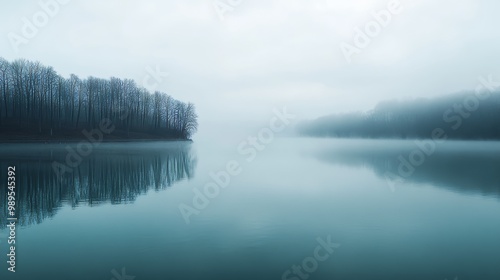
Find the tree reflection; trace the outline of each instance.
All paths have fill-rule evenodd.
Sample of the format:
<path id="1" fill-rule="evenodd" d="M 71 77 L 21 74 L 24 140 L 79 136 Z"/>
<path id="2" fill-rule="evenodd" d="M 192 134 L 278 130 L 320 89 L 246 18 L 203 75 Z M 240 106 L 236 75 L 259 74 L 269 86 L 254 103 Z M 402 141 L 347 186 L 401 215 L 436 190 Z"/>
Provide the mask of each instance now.
<path id="1" fill-rule="evenodd" d="M 413 172 L 408 172 L 407 166 L 403 167 L 405 175 L 400 172 L 402 164 L 401 157 L 408 160 L 410 154 L 420 148 L 412 141 L 376 141 L 355 140 L 351 141 L 339 141 L 326 148 L 322 148 L 315 153 L 316 157 L 329 163 L 371 168 L 381 179 L 400 179 L 405 182 L 421 184 L 428 184 L 463 193 L 472 193 L 493 196 L 500 198 L 500 173 L 497 169 L 500 165 L 500 145 L 495 142 L 480 142 L 450 141 L 436 147 L 434 152 L 425 157 L 421 165 L 413 165 Z M 391 182 L 397 185 L 399 180 L 392 180 Z"/>
<path id="2" fill-rule="evenodd" d="M 52 166 L 53 161 L 64 162 L 67 155 L 66 145 L 3 145 L 0 149 L 1 165 L 2 171 L 0 177 L 2 181 L 6 182 L 7 166 L 16 166 L 16 211 L 21 225 L 28 225 L 34 223 L 41 223 L 44 219 L 53 217 L 61 206 L 69 204 L 73 207 L 84 205 L 94 206 L 103 203 L 121 204 L 133 202 L 139 195 L 144 194 L 152 189 L 156 191 L 163 190 L 182 180 L 193 178 L 197 159 L 191 149 L 191 144 L 184 142 L 157 143 L 129 144 L 102 144 L 97 148 L 76 167 L 65 173 L 62 177 L 58 177 Z M 0 191 L 0 201 L 6 201 L 7 190 L 4 186 Z M 6 221 L 6 206 L 0 212 L 1 220 Z"/>

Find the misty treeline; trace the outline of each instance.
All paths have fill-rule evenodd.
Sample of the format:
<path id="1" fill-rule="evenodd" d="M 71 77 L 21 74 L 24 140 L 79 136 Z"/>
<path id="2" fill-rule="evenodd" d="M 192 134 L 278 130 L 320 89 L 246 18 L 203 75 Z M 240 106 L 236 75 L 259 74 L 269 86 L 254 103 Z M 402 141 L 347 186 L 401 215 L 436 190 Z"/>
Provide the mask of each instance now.
<path id="1" fill-rule="evenodd" d="M 325 137 L 354 138 L 432 138 L 434 133 L 443 134 L 439 137 L 446 137 L 454 139 L 476 139 L 493 140 L 500 139 L 500 92 L 485 92 L 478 93 L 463 92 L 430 99 L 396 100 L 381 102 L 371 111 L 364 113 L 359 112 L 333 115 L 320 118 L 316 120 L 302 122 L 297 128 L 299 133 L 306 136 Z"/>
<path id="2" fill-rule="evenodd" d="M 137 85 L 133 80 L 116 78 L 104 79 L 92 77 L 82 79 L 75 75 L 65 78 L 57 74 L 53 68 L 45 66 L 39 63 L 22 59 L 10 62 L 0 57 L 0 130 L 14 136 L 16 132 L 25 135 L 53 137 L 78 136 L 82 129 L 99 129 L 100 123 L 104 120 L 110 120 L 116 133 L 124 138 L 147 138 L 152 136 L 159 138 L 189 139 L 197 129 L 197 117 L 194 105 L 181 102 L 164 93 L 157 91 L 153 93 Z"/>

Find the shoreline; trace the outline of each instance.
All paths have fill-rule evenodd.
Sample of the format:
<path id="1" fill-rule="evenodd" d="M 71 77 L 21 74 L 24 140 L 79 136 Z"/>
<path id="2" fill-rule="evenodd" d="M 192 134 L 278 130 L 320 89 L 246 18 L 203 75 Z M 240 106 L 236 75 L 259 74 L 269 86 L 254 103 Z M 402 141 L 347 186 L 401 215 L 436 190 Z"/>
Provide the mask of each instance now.
<path id="1" fill-rule="evenodd" d="M 0 145 L 3 144 L 72 144 L 82 142 L 90 142 L 85 138 L 81 139 L 16 139 L 14 140 L 0 139 Z M 193 139 L 104 139 L 99 143 L 127 143 L 148 142 L 193 142 Z"/>

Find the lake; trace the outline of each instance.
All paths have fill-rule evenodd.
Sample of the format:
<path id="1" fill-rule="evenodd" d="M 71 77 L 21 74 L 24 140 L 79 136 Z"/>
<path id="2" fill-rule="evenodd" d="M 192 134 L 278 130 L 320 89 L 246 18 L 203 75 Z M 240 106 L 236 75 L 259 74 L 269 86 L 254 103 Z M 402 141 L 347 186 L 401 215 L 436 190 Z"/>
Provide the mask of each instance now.
<path id="1" fill-rule="evenodd" d="M 7 271 L 7 231 L 5 227 L 0 230 L 1 279 L 148 279 L 425 279 L 429 280 L 460 279 L 500 279 L 500 143 L 447 141 L 430 150 L 423 150 L 412 140 L 350 140 L 291 138 L 277 138 L 251 155 L 238 152 L 238 141 L 207 141 L 101 144 L 86 155 L 75 155 L 76 144 L 25 145 L 5 144 L 0 145 L 2 187 L 0 192 L 1 206 L 0 217 L 6 225 L 7 166 L 16 166 L 16 213 L 18 220 L 16 231 L 16 274 Z"/>

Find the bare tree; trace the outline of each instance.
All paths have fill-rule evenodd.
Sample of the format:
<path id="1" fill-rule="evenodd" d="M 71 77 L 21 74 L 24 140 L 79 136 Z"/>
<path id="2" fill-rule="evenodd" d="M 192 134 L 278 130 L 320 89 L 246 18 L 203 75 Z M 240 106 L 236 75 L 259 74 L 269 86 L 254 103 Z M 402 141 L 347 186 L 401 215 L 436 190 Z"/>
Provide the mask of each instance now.
<path id="1" fill-rule="evenodd" d="M 170 138 L 189 139 L 196 130 L 198 125 L 194 105 L 181 102 L 162 92 L 157 91 L 152 94 L 143 88 L 137 86 L 133 80 L 122 80 L 114 77 L 109 80 L 92 77 L 83 80 L 74 75 L 66 79 L 57 74 L 53 68 L 44 66 L 37 62 L 32 62 L 24 60 L 17 60 L 11 63 L 0 57 L 0 128 L 4 131 L 18 132 L 36 137 L 59 137 L 63 135 L 78 135 L 80 128 L 98 128 L 100 121 L 108 117 L 116 128 L 117 133 L 126 134 L 127 138 L 132 133 L 141 133 L 143 137 Z"/>

